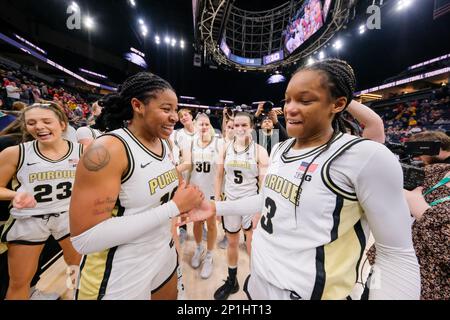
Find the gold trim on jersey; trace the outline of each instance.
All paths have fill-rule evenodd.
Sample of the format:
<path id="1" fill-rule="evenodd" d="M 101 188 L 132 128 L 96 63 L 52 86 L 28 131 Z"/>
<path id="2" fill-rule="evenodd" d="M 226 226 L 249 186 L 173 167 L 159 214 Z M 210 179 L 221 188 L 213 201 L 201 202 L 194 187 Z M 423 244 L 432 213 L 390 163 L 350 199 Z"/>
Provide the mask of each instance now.
<path id="1" fill-rule="evenodd" d="M 288 146 L 283 152 L 281 156 L 281 160 L 285 163 L 289 163 L 304 159 L 314 155 L 320 152 L 326 148 L 327 143 L 324 144 L 315 148 L 307 153 L 295 156 L 287 156 L 287 152 L 293 147 L 297 139 L 293 139 L 291 143 Z M 333 140 L 332 143 L 334 143 L 344 135 L 342 132 L 339 132 Z"/>
<path id="2" fill-rule="evenodd" d="M 80 265 L 80 279 L 75 296 L 75 300 L 100 300 L 104 297 L 112 269 L 112 265 L 115 253 L 118 247 L 114 247 L 100 252 L 89 254 L 84 256 Z M 112 217 L 123 216 L 125 208 L 121 206 L 119 200 L 118 200 L 112 213 Z"/>
<path id="3" fill-rule="evenodd" d="M 341 235 L 334 241 L 324 246 L 316 248 L 316 279 L 314 289 L 310 299 L 315 300 L 322 299 L 329 300 L 340 300 L 344 299 L 350 294 L 358 280 L 358 272 L 359 266 L 366 244 L 365 236 L 361 224 L 359 219 L 348 231 Z"/>
<path id="4" fill-rule="evenodd" d="M 147 153 L 157 160 L 162 161 L 164 158 L 166 154 L 166 148 L 162 139 L 159 139 L 161 143 L 162 149 L 162 153 L 163 154 L 159 155 L 155 153 L 149 149 L 136 138 L 131 131 L 126 128 L 123 128 L 124 132 L 126 132 L 135 143 L 140 147 Z"/>
<path id="5" fill-rule="evenodd" d="M 38 156 L 39 157 L 44 160 L 51 163 L 57 163 L 62 161 L 68 158 L 72 152 L 73 150 L 73 143 L 70 141 L 66 140 L 64 141 L 68 142 L 69 149 L 67 153 L 61 158 L 57 160 L 53 160 L 48 158 L 45 156 L 40 152 L 38 143 L 35 139 L 35 141 L 33 141 L 33 147 L 35 152 Z"/>
<path id="6" fill-rule="evenodd" d="M 18 162 L 17 166 L 16 173 L 20 170 L 23 165 L 25 158 L 25 147 L 23 143 L 22 143 L 20 144 L 19 145 L 19 155 Z"/>
<path id="7" fill-rule="evenodd" d="M 128 166 L 127 170 L 123 175 L 121 179 L 121 184 L 122 184 L 129 180 L 132 175 L 134 172 L 135 167 L 135 163 L 133 155 L 129 146 L 126 140 L 121 137 L 120 135 L 113 133 L 107 133 L 102 136 L 111 136 L 116 138 L 120 140 L 124 146 L 125 148 L 126 153 L 128 162 Z"/>
<path id="8" fill-rule="evenodd" d="M 256 143 L 252 140 L 244 150 L 242 151 L 237 152 L 235 149 L 235 140 L 231 143 L 234 154 L 239 155 L 243 154 L 249 151 L 249 150 L 252 145 L 253 144 L 254 144 Z M 256 150 L 256 147 L 255 148 Z"/>
<path id="9" fill-rule="evenodd" d="M 200 149 L 205 149 L 209 147 L 213 142 L 215 139 L 214 135 L 206 146 L 202 146 L 199 144 L 200 140 L 200 135 L 199 138 L 195 140 L 196 142 L 197 147 L 202 148 Z M 192 153 L 193 148 L 193 144 L 192 143 L 191 151 Z"/>
<path id="10" fill-rule="evenodd" d="M 330 173 L 330 166 L 333 161 L 347 150 L 354 145 L 363 141 L 366 139 L 356 138 L 349 141 L 343 145 L 332 155 L 329 158 L 324 164 L 321 171 L 321 176 L 324 183 L 326 187 L 330 189 L 334 194 L 340 195 L 346 199 L 356 201 L 357 199 L 356 193 L 347 191 L 341 188 L 334 183 L 331 178 Z"/>

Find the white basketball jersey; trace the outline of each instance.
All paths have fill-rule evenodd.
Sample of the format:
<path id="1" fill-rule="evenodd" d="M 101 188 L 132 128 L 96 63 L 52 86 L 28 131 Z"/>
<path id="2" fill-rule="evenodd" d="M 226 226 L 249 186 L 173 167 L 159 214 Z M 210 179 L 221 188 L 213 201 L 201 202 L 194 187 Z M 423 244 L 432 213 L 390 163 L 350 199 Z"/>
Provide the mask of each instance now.
<path id="1" fill-rule="evenodd" d="M 191 146 L 192 141 L 194 141 L 197 136 L 195 133 L 190 133 L 186 130 L 184 128 L 180 128 L 182 129 L 175 130 L 171 136 L 171 138 L 175 145 L 181 150 L 185 149 L 189 149 Z"/>
<path id="2" fill-rule="evenodd" d="M 128 215 L 133 215 L 143 213 L 170 201 L 173 197 L 179 183 L 176 169 L 174 163 L 174 159 L 168 141 L 161 140 L 162 146 L 162 154 L 158 155 L 146 148 L 127 128 L 115 130 L 106 135 L 113 135 L 121 139 L 125 146 L 129 159 L 129 170 L 123 177 L 118 200 L 117 209 L 117 216 Z M 169 228 L 157 228 L 148 233 L 149 234 L 139 240 L 140 243 L 146 241 L 156 244 L 166 244 L 170 242 L 171 236 Z"/>
<path id="3" fill-rule="evenodd" d="M 33 208 L 20 209 L 12 208 L 10 211 L 12 216 L 20 217 L 40 215 L 57 213 L 61 213 L 69 210 L 70 200 L 76 169 L 82 150 L 82 145 L 68 141 L 69 149 L 66 155 L 58 160 L 52 160 L 46 157 L 40 152 L 37 141 L 31 141 L 19 145 L 19 163 L 16 175 L 12 184 L 13 189 L 19 192 L 26 192 L 34 195 L 37 205 Z"/>
<path id="4" fill-rule="evenodd" d="M 253 140 L 246 149 L 240 152 L 236 152 L 234 148 L 234 144 L 230 143 L 227 148 L 224 161 L 225 179 L 225 185 L 224 190 L 227 200 L 233 200 L 248 196 L 254 195 L 258 193 L 258 181 L 259 175 L 257 157 L 257 145 Z"/>
<path id="5" fill-rule="evenodd" d="M 191 133 L 187 132 L 184 128 L 180 128 L 182 129 L 175 130 L 170 137 L 174 144 L 174 152 L 176 149 L 178 153 L 175 155 L 175 159 L 177 159 L 177 163 L 182 163 L 183 161 L 181 154 L 185 149 L 190 149 L 193 141 L 198 137 L 195 133 Z M 190 175 L 189 177 L 189 172 L 184 172 L 183 171 L 182 176 L 185 181 L 189 181 Z"/>
<path id="6" fill-rule="evenodd" d="M 311 163 L 313 159 L 326 146 L 300 150 L 292 150 L 295 139 L 288 140 L 273 148 L 270 163 L 262 190 L 264 200 L 261 219 L 252 239 L 252 271 L 279 288 L 288 290 L 293 292 L 294 297 L 305 299 L 345 299 L 353 288 L 358 278 L 358 267 L 365 248 L 368 227 L 363 217 L 363 211 L 356 196 L 354 183 L 358 166 L 363 162 L 365 152 L 357 152 L 364 144 L 363 140 L 347 134 L 339 134 L 329 148 Z M 296 199 L 299 183 L 306 173 L 305 180 L 302 185 L 298 199 Z"/>
<path id="7" fill-rule="evenodd" d="M 204 193 L 206 198 L 209 199 L 214 196 L 214 188 L 216 173 L 216 167 L 218 159 L 218 155 L 219 151 L 222 147 L 222 143 L 219 138 L 213 137 L 209 144 L 201 148 L 199 139 L 194 140 L 191 150 L 192 160 L 192 164 L 193 166 L 190 178 L 190 183 L 199 186 L 200 190 Z"/>

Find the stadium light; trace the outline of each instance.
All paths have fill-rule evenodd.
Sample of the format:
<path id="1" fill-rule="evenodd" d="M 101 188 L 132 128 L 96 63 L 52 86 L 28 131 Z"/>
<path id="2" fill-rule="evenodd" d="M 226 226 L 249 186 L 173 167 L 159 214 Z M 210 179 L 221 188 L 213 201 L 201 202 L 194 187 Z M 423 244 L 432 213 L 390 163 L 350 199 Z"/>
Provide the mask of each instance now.
<path id="1" fill-rule="evenodd" d="M 135 0 L 129 0 L 129 2 L 132 7 L 136 7 L 136 4 Z"/>
<path id="2" fill-rule="evenodd" d="M 412 4 L 412 0 L 398 0 L 397 5 L 397 11 L 400 11 L 408 7 Z"/>
<path id="3" fill-rule="evenodd" d="M 307 66 L 309 66 L 313 64 L 314 64 L 315 60 L 311 57 L 309 57 L 307 62 Z"/>
<path id="4" fill-rule="evenodd" d="M 144 25 L 144 23 L 143 19 L 139 19 L 138 22 L 140 25 Z"/>
<path id="5" fill-rule="evenodd" d="M 341 40 L 336 40 L 334 44 L 333 43 L 333 48 L 337 49 L 335 50 L 339 50 L 341 49 L 343 45 Z"/>
<path id="6" fill-rule="evenodd" d="M 161 42 L 160 37 L 157 35 L 155 37 L 155 42 L 158 46 Z"/>
<path id="7" fill-rule="evenodd" d="M 365 25 L 360 25 L 359 28 L 359 34 L 363 34 L 366 30 Z"/>
<path id="8" fill-rule="evenodd" d="M 325 53 L 322 51 L 320 51 L 319 54 L 319 60 L 323 60 L 325 57 Z"/>
<path id="9" fill-rule="evenodd" d="M 142 35 L 145 36 L 148 34 L 148 29 L 146 25 L 142 25 L 141 27 Z"/>
<path id="10" fill-rule="evenodd" d="M 95 24 L 94 20 L 90 16 L 86 16 L 84 20 L 84 25 L 85 25 L 87 29 L 93 29 Z"/>
<path id="11" fill-rule="evenodd" d="M 164 39 L 164 41 L 167 45 L 168 44 L 170 43 L 170 39 L 167 35 Z"/>
<path id="12" fill-rule="evenodd" d="M 171 41 L 171 46 L 174 47 L 175 46 L 177 41 L 175 40 L 177 39 L 172 38 Z"/>

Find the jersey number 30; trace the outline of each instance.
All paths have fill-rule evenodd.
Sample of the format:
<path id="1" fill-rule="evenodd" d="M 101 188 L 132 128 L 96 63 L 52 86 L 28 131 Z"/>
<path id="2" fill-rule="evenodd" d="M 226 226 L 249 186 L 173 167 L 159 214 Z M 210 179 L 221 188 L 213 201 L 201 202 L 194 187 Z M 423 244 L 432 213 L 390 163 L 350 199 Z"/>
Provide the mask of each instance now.
<path id="1" fill-rule="evenodd" d="M 265 201 L 265 206 L 267 210 L 267 212 L 266 216 L 262 216 L 261 219 L 261 224 L 262 228 L 270 234 L 274 233 L 273 232 L 273 228 L 272 219 L 274 217 L 276 210 L 277 209 L 276 204 L 272 198 L 267 197 Z"/>

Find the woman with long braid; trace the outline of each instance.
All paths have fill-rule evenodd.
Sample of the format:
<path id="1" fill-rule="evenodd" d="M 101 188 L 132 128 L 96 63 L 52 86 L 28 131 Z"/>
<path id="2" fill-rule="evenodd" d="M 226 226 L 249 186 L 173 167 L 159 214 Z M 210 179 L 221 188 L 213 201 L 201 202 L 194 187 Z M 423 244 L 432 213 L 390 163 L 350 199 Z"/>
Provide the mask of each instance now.
<path id="1" fill-rule="evenodd" d="M 244 287 L 250 299 L 346 299 L 358 280 L 358 269 L 370 230 L 373 234 L 379 254 L 372 278 L 369 298 L 374 299 L 418 299 L 420 294 L 420 279 L 419 268 L 412 243 L 409 211 L 403 195 L 401 168 L 394 155 L 381 144 L 343 133 L 346 129 L 341 120 L 340 116 L 352 99 L 355 86 L 355 77 L 352 69 L 344 60 L 328 59 L 300 69 L 293 76 L 286 90 L 284 111 L 288 134 L 293 138 L 277 145 L 273 150 L 264 184 L 260 195 L 234 201 L 214 202 L 204 202 L 201 208 L 183 216 L 189 221 L 195 221 L 216 213 L 220 215 L 242 215 L 263 212 L 253 237 L 251 260 L 251 272 Z"/>
<path id="2" fill-rule="evenodd" d="M 177 97 L 169 83 L 155 75 L 143 72 L 129 78 L 125 81 L 118 94 L 109 96 L 103 103 L 103 112 L 97 120 L 99 129 L 107 132 L 92 143 L 82 158 L 77 169 L 70 210 L 71 239 L 74 246 L 83 256 L 81 263 L 76 299 L 177 299 L 177 256 L 170 230 L 170 219 L 199 205 L 204 198 L 198 188 L 187 185 L 179 180 L 168 141 L 177 120 Z M 124 123 L 131 120 L 126 128 Z"/>

